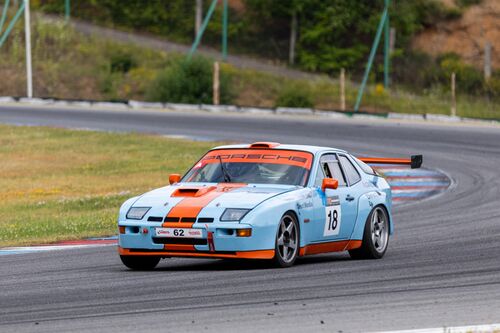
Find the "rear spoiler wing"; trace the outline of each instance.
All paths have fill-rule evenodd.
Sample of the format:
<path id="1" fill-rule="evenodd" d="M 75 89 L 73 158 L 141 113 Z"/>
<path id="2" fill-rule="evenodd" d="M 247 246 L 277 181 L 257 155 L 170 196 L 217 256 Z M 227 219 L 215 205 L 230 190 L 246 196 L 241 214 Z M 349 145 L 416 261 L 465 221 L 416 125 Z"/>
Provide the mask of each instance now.
<path id="1" fill-rule="evenodd" d="M 365 163 L 370 164 L 383 164 L 404 165 L 409 165 L 412 169 L 419 168 L 420 168 L 423 162 L 423 156 L 421 155 L 412 155 L 410 159 L 394 158 L 384 158 L 362 157 L 358 157 L 358 159 Z"/>

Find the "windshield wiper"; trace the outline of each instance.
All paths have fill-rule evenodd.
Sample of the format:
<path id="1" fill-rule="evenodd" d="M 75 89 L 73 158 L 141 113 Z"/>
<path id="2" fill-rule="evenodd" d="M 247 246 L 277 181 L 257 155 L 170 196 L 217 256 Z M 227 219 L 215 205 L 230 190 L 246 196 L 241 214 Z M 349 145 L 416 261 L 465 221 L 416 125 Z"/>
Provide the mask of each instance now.
<path id="1" fill-rule="evenodd" d="M 220 165 L 224 180 L 224 182 L 230 183 L 231 182 L 231 178 L 222 161 L 222 159 L 220 155 L 217 155 L 218 160 L 219 158 Z"/>

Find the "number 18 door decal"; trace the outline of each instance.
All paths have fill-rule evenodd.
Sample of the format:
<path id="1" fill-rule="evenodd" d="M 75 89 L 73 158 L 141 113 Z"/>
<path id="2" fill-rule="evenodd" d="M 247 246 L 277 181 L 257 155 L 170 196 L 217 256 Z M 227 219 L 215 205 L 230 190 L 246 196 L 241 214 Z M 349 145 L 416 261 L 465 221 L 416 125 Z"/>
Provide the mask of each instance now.
<path id="1" fill-rule="evenodd" d="M 323 236 L 335 236 L 339 234 L 341 222 L 341 208 L 340 203 L 337 196 L 333 198 L 329 197 L 327 200 L 327 205 L 325 208 L 325 223 Z"/>

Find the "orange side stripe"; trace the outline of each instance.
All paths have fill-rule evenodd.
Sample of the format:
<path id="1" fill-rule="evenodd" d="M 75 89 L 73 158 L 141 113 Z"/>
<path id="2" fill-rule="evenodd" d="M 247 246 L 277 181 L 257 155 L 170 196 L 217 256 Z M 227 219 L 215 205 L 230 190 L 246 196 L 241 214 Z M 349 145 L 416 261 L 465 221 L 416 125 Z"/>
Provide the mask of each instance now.
<path id="1" fill-rule="evenodd" d="M 336 241 L 334 242 L 328 242 L 308 245 L 304 247 L 300 248 L 299 256 L 318 254 L 323 253 L 344 251 L 347 247 L 350 241 Z"/>

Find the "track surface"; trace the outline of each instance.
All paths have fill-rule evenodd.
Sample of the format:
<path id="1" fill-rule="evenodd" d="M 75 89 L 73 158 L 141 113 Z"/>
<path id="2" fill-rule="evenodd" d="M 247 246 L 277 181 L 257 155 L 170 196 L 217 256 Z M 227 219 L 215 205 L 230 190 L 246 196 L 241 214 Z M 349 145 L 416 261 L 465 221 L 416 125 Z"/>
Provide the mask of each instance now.
<path id="1" fill-rule="evenodd" d="M 336 146 L 356 153 L 383 156 L 405 156 L 411 153 L 424 153 L 426 166 L 444 170 L 456 183 L 443 195 L 415 204 L 398 206 L 394 212 L 396 231 L 384 260 L 352 261 L 345 254 L 321 255 L 302 259 L 291 269 L 275 269 L 249 262 L 209 261 L 190 259 L 165 259 L 155 272 L 130 272 L 122 266 L 114 249 L 110 247 L 0 257 L 0 332 L 109 331 L 246 331 L 370 331 L 478 324 L 500 322 L 500 129 L 429 125 L 319 120 L 300 118 L 257 117 L 171 113 L 60 110 L 0 107 L 0 123 L 59 126 L 120 131 L 134 131 L 236 141 L 270 140 L 279 142 Z"/>

